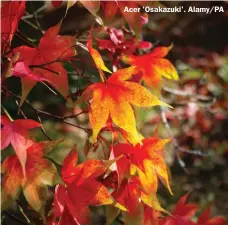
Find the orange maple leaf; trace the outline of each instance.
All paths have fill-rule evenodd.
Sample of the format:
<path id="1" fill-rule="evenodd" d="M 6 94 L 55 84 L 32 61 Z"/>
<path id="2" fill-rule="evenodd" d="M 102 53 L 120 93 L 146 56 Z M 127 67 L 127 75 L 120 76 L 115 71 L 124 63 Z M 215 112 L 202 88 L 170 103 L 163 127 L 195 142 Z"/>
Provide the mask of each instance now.
<path id="1" fill-rule="evenodd" d="M 37 79 L 40 79 L 41 77 L 46 80 L 65 97 L 69 94 L 68 80 L 67 73 L 60 61 L 66 59 L 75 55 L 77 53 L 73 47 L 75 41 L 74 37 L 58 35 L 60 27 L 60 24 L 57 25 L 50 28 L 46 31 L 44 35 L 41 39 L 38 48 L 33 48 L 26 46 L 21 46 L 14 49 L 13 48 L 13 52 L 20 55 L 19 60 L 25 63 L 31 70 L 33 76 L 37 76 Z M 31 90 L 38 81 L 34 79 L 27 79 L 27 77 L 23 77 L 24 74 L 21 75 L 22 91 L 21 105 Z"/>
<path id="2" fill-rule="evenodd" d="M 74 148 L 68 155 L 65 159 L 61 170 L 62 178 L 66 185 L 65 187 L 61 185 L 57 186 L 56 190 L 54 206 L 54 215 L 53 219 L 55 220 L 59 217 L 64 218 L 68 212 L 71 216 L 71 220 L 75 222 L 75 224 L 80 224 L 85 225 L 89 223 L 90 212 L 89 209 L 89 205 L 105 205 L 113 203 L 113 199 L 111 195 L 108 191 L 106 187 L 99 181 L 108 169 L 110 162 L 106 162 L 99 160 L 88 160 L 83 163 L 76 165 L 78 160 L 78 156 L 77 152 Z M 60 224 L 66 224 L 66 221 L 62 221 L 62 218 Z"/>
<path id="3" fill-rule="evenodd" d="M 53 163 L 43 157 L 57 145 L 61 141 L 54 141 L 52 142 L 46 141 L 42 142 L 36 143 L 26 149 L 27 155 L 26 168 L 26 177 L 23 176 L 22 168 L 20 162 L 16 156 L 8 156 L 4 161 L 2 165 L 3 180 L 2 183 L 2 207 L 7 208 L 12 202 L 18 198 L 21 191 L 22 190 L 27 201 L 31 207 L 42 215 L 44 215 L 44 211 L 47 198 L 48 200 L 48 190 L 47 185 L 51 186 L 57 184 L 60 180 L 59 176 L 55 167 Z"/>
<path id="4" fill-rule="evenodd" d="M 90 121 L 93 131 L 92 142 L 95 142 L 98 134 L 107 121 L 110 116 L 114 124 L 124 130 L 132 136 L 134 140 L 133 144 L 137 143 L 141 141 L 141 137 L 138 132 L 136 128 L 136 123 L 134 113 L 132 106 L 133 105 L 140 107 L 147 107 L 161 105 L 169 106 L 162 102 L 154 96 L 147 90 L 142 86 L 138 84 L 133 82 L 127 81 L 133 75 L 137 68 L 135 67 L 131 67 L 126 69 L 121 69 L 112 74 L 107 80 L 106 82 L 95 83 L 87 88 L 82 95 L 90 99 L 91 100 L 89 116 Z"/>
<path id="5" fill-rule="evenodd" d="M 1 125 L 2 123 L 3 127 L 1 130 L 1 149 L 3 149 L 7 147 L 11 143 L 16 153 L 23 170 L 23 171 L 25 175 L 25 169 L 27 154 L 26 149 L 31 146 L 34 142 L 29 136 L 28 134 L 28 130 L 42 126 L 41 125 L 41 124 L 33 120 L 29 119 L 20 119 L 12 121 L 7 117 L 5 116 L 1 116 Z"/>
<path id="6" fill-rule="evenodd" d="M 172 47 L 173 46 L 168 46 L 170 47 L 159 47 L 155 48 L 152 52 L 141 56 L 127 55 L 122 56 L 122 60 L 127 63 L 133 65 L 137 66 L 142 69 L 143 74 L 142 78 L 149 87 L 156 89 L 157 92 L 160 92 L 161 87 L 162 83 L 162 76 L 168 79 L 177 80 L 179 79 L 178 74 L 175 68 L 171 63 L 170 61 L 164 58 L 168 53 Z"/>
<path id="7" fill-rule="evenodd" d="M 124 156 L 116 162 L 117 166 L 118 180 L 120 185 L 121 181 L 122 183 L 123 178 L 128 176 L 133 175 L 137 172 L 142 187 L 145 193 L 156 193 L 158 186 L 158 181 L 157 177 L 159 177 L 163 184 L 167 187 L 172 195 L 171 187 L 170 189 L 168 174 L 166 164 L 164 160 L 162 155 L 163 153 L 163 149 L 166 144 L 172 140 L 170 139 L 161 139 L 154 137 L 150 137 L 152 138 L 147 138 L 142 140 L 142 145 L 138 144 L 134 146 L 127 144 L 118 144 L 113 147 L 113 151 L 114 157 L 118 157 L 122 154 Z"/>

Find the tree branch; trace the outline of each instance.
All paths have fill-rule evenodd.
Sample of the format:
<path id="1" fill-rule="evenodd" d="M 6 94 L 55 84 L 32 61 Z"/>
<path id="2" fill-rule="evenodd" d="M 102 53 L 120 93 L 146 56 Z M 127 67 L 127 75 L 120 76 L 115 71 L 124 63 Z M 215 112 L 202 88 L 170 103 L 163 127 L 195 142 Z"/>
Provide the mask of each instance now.
<path id="1" fill-rule="evenodd" d="M 25 100 L 25 101 L 32 110 L 36 113 L 38 120 L 40 120 L 39 117 L 41 115 L 45 115 L 49 117 L 57 119 L 61 121 L 66 124 L 73 126 L 82 130 L 86 132 L 86 133 L 90 133 L 91 131 L 90 129 L 82 127 L 76 124 L 71 123 L 67 121 L 66 120 L 66 119 L 75 117 L 83 113 L 85 113 L 85 111 L 81 112 L 77 114 L 66 116 L 67 117 L 63 116 L 55 115 L 45 111 L 37 109 L 27 100 Z M 9 90 L 4 87 L 2 88 L 5 89 L 6 92 L 15 97 L 19 99 L 21 99 L 21 97 L 15 94 Z"/>

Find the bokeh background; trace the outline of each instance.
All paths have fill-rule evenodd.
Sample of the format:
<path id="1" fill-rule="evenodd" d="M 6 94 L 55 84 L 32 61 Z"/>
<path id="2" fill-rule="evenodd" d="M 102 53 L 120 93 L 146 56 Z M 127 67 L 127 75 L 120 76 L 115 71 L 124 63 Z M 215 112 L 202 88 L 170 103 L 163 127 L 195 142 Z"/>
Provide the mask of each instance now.
<path id="1" fill-rule="evenodd" d="M 170 167 L 174 196 L 172 196 L 161 186 L 159 190 L 159 195 L 164 208 L 170 210 L 183 194 L 190 192 L 190 201 L 199 204 L 201 211 L 211 204 L 213 215 L 219 215 L 228 216 L 228 82 L 228 2 L 163 2 L 163 6 L 191 6 L 202 7 L 223 6 L 225 12 L 207 14 L 201 13 L 149 13 L 149 23 L 143 27 L 142 40 L 150 41 L 154 47 L 158 45 L 169 45 L 173 42 L 174 46 L 168 57 L 176 67 L 180 76 L 180 82 L 165 82 L 161 97 L 175 109 L 162 111 L 158 108 L 154 109 L 136 110 L 136 115 L 140 132 L 147 137 L 151 135 L 158 125 L 159 136 L 163 138 L 172 136 L 176 140 L 175 144 L 169 144 L 166 149 L 166 160 Z M 64 116 L 80 112 L 82 106 L 76 103 L 83 89 L 91 82 L 98 81 L 98 72 L 88 63 L 79 62 L 74 64 L 79 75 L 75 75 L 75 71 L 67 64 L 65 65 L 69 73 L 69 82 L 72 101 L 66 101 L 59 95 L 55 96 L 43 84 L 38 84 L 29 95 L 28 100 L 38 109 L 46 111 L 56 115 Z M 35 2 L 31 1 L 26 3 L 27 13 L 19 24 L 20 35 L 15 36 L 12 45 L 14 47 L 28 43 L 21 36 L 28 37 L 32 43 L 37 44 L 42 33 L 35 29 L 28 23 L 35 23 L 34 17 L 30 16 L 34 11 L 43 31 L 56 24 L 65 15 L 65 6 L 55 9 L 47 2 Z M 47 116 L 42 116 L 42 122 L 45 130 L 52 139 L 65 139 L 64 145 L 49 155 L 59 168 L 61 163 L 72 147 L 76 144 L 82 161 L 84 159 L 83 152 L 88 143 L 88 136 L 84 131 Z M 75 4 L 69 11 L 61 26 L 61 34 L 76 36 L 78 41 L 85 44 L 88 36 L 88 32 L 95 19 L 88 11 L 79 4 Z M 23 118 L 18 110 L 17 99 L 13 96 L 2 93 L 2 103 L 14 118 Z M 10 78 L 7 82 L 8 88 L 13 91 L 16 95 L 20 95 L 20 81 L 16 78 Z M 75 118 L 69 118 L 69 122 L 89 127 L 87 114 L 83 114 Z M 36 115 L 26 103 L 21 107 L 27 117 L 37 120 Z M 88 158 L 104 158 L 103 150 L 100 145 L 96 152 L 90 151 Z M 94 224 L 103 224 L 104 219 L 102 212 L 96 212 L 94 218 Z M 39 129 L 32 132 L 37 141 L 47 139 Z M 3 220 L 5 224 L 21 224 L 10 218 L 7 214 L 3 214 Z M 77 48 L 80 57 L 88 60 L 92 60 L 85 51 Z M 12 154 L 13 150 L 10 147 L 2 152 L 2 162 L 7 155 Z M 120 27 L 120 19 L 116 18 L 110 26 Z M 11 210 L 20 217 L 22 216 L 15 205 Z M 108 63 L 108 52 L 101 50 L 102 55 Z M 100 38 L 108 38 L 105 34 L 99 33 Z M 28 208 L 28 214 L 34 217 L 34 213 Z M 21 197 L 22 204 L 26 201 Z M 109 134 L 105 134 L 109 138 Z"/>

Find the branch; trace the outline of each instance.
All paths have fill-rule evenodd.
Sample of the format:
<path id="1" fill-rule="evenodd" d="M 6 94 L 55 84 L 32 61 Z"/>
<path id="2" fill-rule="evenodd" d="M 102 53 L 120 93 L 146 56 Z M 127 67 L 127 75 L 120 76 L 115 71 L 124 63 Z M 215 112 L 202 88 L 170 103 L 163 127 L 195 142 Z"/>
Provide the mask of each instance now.
<path id="1" fill-rule="evenodd" d="M 41 125 L 41 129 L 42 133 L 46 136 L 49 141 L 53 141 L 52 140 L 48 134 L 46 132 L 43 126 L 42 121 L 39 115 L 37 115 L 39 121 Z"/>
<path id="2" fill-rule="evenodd" d="M 42 110 L 37 109 L 27 100 L 24 101 L 28 104 L 28 105 L 36 114 L 38 119 L 40 120 L 39 117 L 41 115 L 45 115 L 49 117 L 54 118 L 61 121 L 66 124 L 73 126 L 82 130 L 86 132 L 87 133 L 91 133 L 91 130 L 87 128 L 82 127 L 78 125 L 71 123 L 67 121 L 66 120 L 66 119 L 75 117 L 81 114 L 87 112 L 85 111 L 81 112 L 77 114 L 66 116 L 61 116 L 53 114 L 50 113 Z M 15 94 L 9 90 L 4 87 L 2 88 L 11 95 L 19 99 L 22 97 Z"/>
<path id="3" fill-rule="evenodd" d="M 33 6 L 33 2 L 31 0 L 31 4 L 30 4 L 32 9 L 32 13 L 35 20 L 37 26 L 39 30 L 43 35 L 44 33 L 44 32 L 41 27 L 36 14 Z"/>
<path id="4" fill-rule="evenodd" d="M 26 222 L 25 222 L 16 216 L 7 211 L 3 211 L 3 213 L 4 213 L 10 217 L 11 218 L 15 220 L 21 224 L 26 225 L 30 225 Z"/>
<path id="5" fill-rule="evenodd" d="M 176 156 L 179 164 L 185 171 L 186 172 L 187 172 L 185 163 L 181 158 L 179 152 L 182 152 L 195 155 L 202 156 L 207 156 L 207 154 L 203 154 L 200 150 L 186 150 L 181 147 L 180 147 L 178 142 L 175 138 L 170 126 L 169 122 L 168 121 L 164 110 L 162 106 L 161 108 L 161 117 L 164 124 L 167 130 L 169 135 L 173 140 L 174 147 Z"/>
<path id="6" fill-rule="evenodd" d="M 173 89 L 168 87 L 163 87 L 163 90 L 169 93 L 180 96 L 187 97 L 191 98 L 196 100 L 207 101 L 211 102 L 212 105 L 216 99 L 216 98 L 214 95 L 213 97 L 207 96 L 196 94 L 194 94 L 191 92 L 184 90 Z"/>
<path id="7" fill-rule="evenodd" d="M 27 222 L 27 224 L 33 225 L 31 224 L 33 224 L 26 214 L 25 213 L 23 208 L 19 201 L 17 199 L 17 203 L 20 211 L 25 218 Z"/>

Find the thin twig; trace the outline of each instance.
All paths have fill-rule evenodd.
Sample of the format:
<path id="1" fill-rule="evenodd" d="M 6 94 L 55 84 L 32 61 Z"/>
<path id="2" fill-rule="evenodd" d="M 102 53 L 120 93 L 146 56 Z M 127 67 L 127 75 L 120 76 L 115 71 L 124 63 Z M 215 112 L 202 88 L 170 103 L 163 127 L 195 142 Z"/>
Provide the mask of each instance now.
<path id="1" fill-rule="evenodd" d="M 16 103 L 18 107 L 18 114 L 20 112 L 25 119 L 27 119 L 27 118 L 20 106 L 19 102 L 16 100 Z"/>
<path id="2" fill-rule="evenodd" d="M 36 48 L 36 45 L 31 42 L 35 42 L 37 40 L 27 39 L 29 38 L 24 35 L 24 33 L 23 35 L 21 31 L 20 31 L 16 32 L 15 36 L 16 35 L 22 40 L 25 42 L 26 42 L 26 44 L 32 47 Z"/>
<path id="3" fill-rule="evenodd" d="M 213 103 L 216 98 L 213 96 L 214 97 L 201 95 L 197 94 L 194 94 L 191 92 L 184 90 L 173 89 L 168 87 L 163 87 L 163 90 L 172 94 L 185 97 L 189 97 L 193 99 L 204 101 L 208 101 Z"/>
<path id="4" fill-rule="evenodd" d="M 52 140 L 46 132 L 42 123 L 42 121 L 39 115 L 37 115 L 39 121 L 41 125 L 41 129 L 42 133 L 46 136 L 49 141 L 53 141 Z"/>
<path id="5" fill-rule="evenodd" d="M 82 43 L 77 41 L 76 44 L 76 45 L 80 47 L 86 51 L 89 52 L 88 48 L 87 47 L 87 46 Z"/>
<path id="6" fill-rule="evenodd" d="M 2 104 L 1 107 L 2 108 L 4 112 L 10 120 L 10 121 L 14 121 L 13 120 L 9 113 Z"/>
<path id="7" fill-rule="evenodd" d="M 32 27 L 33 28 L 37 30 L 38 31 L 40 31 L 39 28 L 32 23 L 26 19 L 21 18 L 21 22 L 22 21 L 26 23 Z"/>
<path id="8" fill-rule="evenodd" d="M 85 132 L 90 133 L 91 131 L 90 129 L 82 127 L 78 125 L 71 123 L 67 121 L 66 120 L 66 119 L 74 117 L 74 115 L 66 116 L 67 117 L 52 114 L 48 112 L 41 110 L 37 109 L 27 100 L 25 100 L 25 101 L 36 114 L 37 116 L 37 118 L 40 114 L 45 115 L 49 117 L 57 119 L 61 121 L 66 124 L 70 125 L 85 131 Z M 15 94 L 9 90 L 4 87 L 2 88 L 4 89 L 10 94 L 15 97 L 19 99 L 21 99 L 21 97 Z M 81 114 L 80 112 L 79 114 L 75 114 L 75 116 L 77 116 Z"/>
<path id="9" fill-rule="evenodd" d="M 179 146 L 178 142 L 175 138 L 172 131 L 167 119 L 164 109 L 161 106 L 161 117 L 164 124 L 167 130 L 170 137 L 173 138 L 173 142 L 175 150 L 176 155 L 178 162 L 183 169 L 187 172 L 185 163 L 180 157 L 179 151 L 180 152 L 182 152 L 194 155 L 201 156 L 208 156 L 208 154 L 205 154 L 203 153 L 199 150 L 191 150 L 183 149 L 183 148 Z"/>
<path id="10" fill-rule="evenodd" d="M 30 5 L 31 5 L 33 15 L 37 26 L 39 30 L 43 35 L 44 33 L 44 32 L 41 27 L 36 14 L 33 6 L 33 3 L 32 0 Z"/>
<path id="11" fill-rule="evenodd" d="M 27 224 L 33 225 L 31 224 L 33 224 L 26 214 L 25 213 L 23 208 L 19 201 L 17 199 L 17 203 L 20 211 L 25 218 L 27 222 Z"/>
<path id="12" fill-rule="evenodd" d="M 42 11 L 46 8 L 46 4 L 44 4 L 44 5 L 37 9 L 34 13 L 38 18 L 38 15 L 37 14 Z M 35 17 L 33 16 L 35 15 L 27 14 L 21 18 L 26 19 L 27 19 Z"/>
<path id="13" fill-rule="evenodd" d="M 179 151 L 181 151 L 181 152 L 190 154 L 200 156 L 209 156 L 209 154 L 205 153 L 203 153 L 199 150 L 191 150 L 183 149 L 183 148 L 179 146 Z"/>
<path id="14" fill-rule="evenodd" d="M 5 213 L 7 215 L 11 218 L 15 220 L 21 224 L 26 225 L 27 225 L 29 224 L 25 222 L 21 220 L 21 219 L 7 211 L 3 211 L 3 213 Z"/>
<path id="15" fill-rule="evenodd" d="M 164 124 L 167 130 L 170 137 L 173 138 L 173 142 L 175 150 L 175 154 L 177 158 L 179 165 L 183 168 L 185 172 L 187 172 L 185 163 L 181 158 L 178 149 L 179 151 L 179 145 L 177 141 L 174 137 L 173 133 L 172 132 L 166 116 L 163 107 L 159 107 L 161 108 L 161 117 Z"/>
<path id="16" fill-rule="evenodd" d="M 39 68 L 47 71 L 53 73 L 57 75 L 60 75 L 60 72 L 57 72 L 49 68 L 43 67 L 45 66 L 35 65 L 37 66 L 33 65 L 28 67 L 33 68 Z"/>

